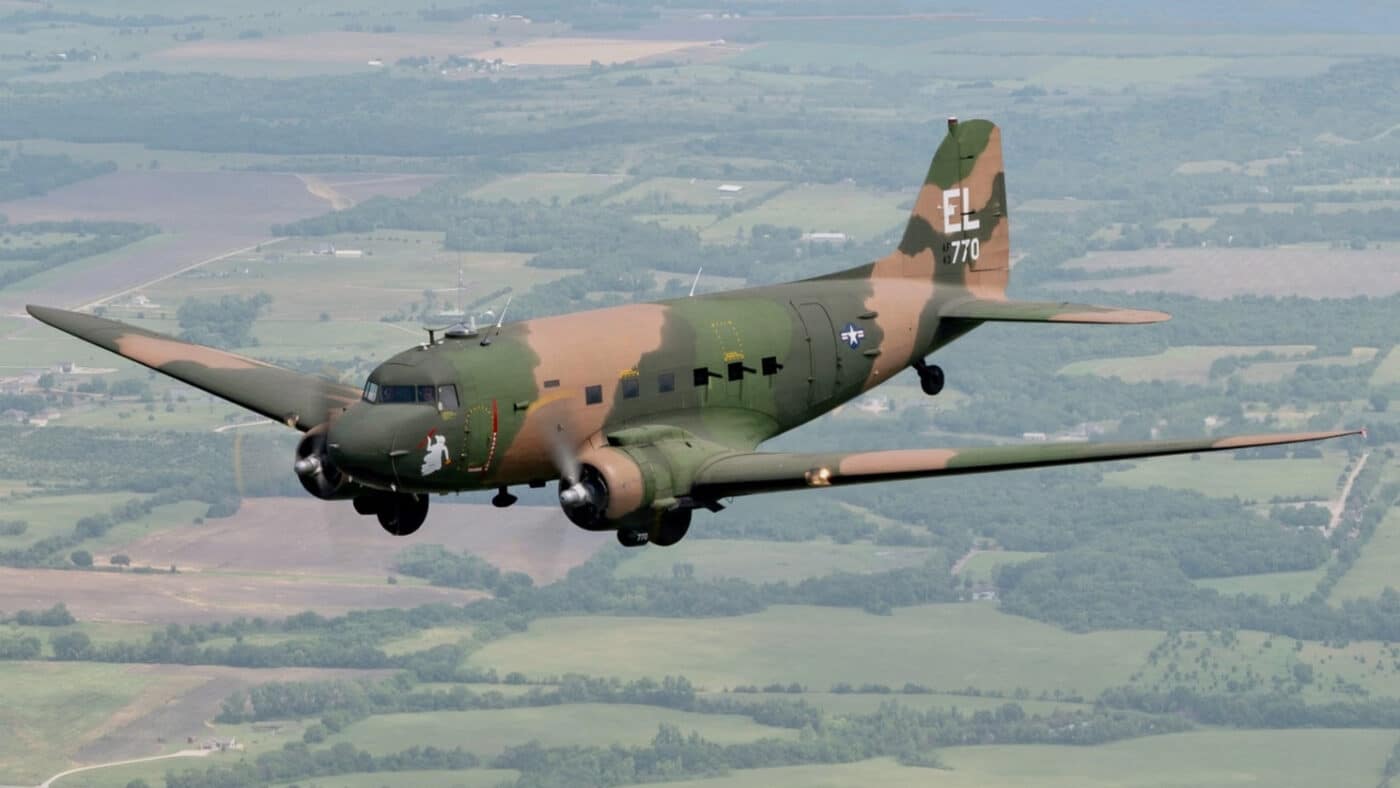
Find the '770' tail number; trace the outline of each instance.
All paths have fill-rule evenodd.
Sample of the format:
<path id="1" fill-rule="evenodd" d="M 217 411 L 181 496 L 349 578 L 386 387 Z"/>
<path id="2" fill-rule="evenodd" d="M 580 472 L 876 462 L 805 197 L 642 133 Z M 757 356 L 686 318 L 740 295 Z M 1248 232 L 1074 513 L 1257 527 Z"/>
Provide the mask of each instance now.
<path id="1" fill-rule="evenodd" d="M 945 253 L 943 258 L 944 264 L 958 264 L 976 261 L 980 255 L 980 239 L 973 238 L 954 240 L 944 244 Z"/>

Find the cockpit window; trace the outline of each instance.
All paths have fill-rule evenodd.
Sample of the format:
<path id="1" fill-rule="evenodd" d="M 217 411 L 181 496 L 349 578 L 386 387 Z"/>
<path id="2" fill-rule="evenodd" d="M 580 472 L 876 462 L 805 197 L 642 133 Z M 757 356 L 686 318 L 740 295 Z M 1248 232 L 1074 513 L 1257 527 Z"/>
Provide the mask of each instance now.
<path id="1" fill-rule="evenodd" d="M 367 382 L 363 394 L 363 399 L 368 402 L 385 404 L 414 403 L 435 404 L 441 399 L 445 408 L 454 409 L 458 407 L 458 402 L 455 386 L 450 385 L 440 386 L 430 384 L 416 385 L 380 385 L 373 382 Z"/>
<path id="2" fill-rule="evenodd" d="M 416 402 L 417 386 L 407 385 L 385 385 L 380 388 L 379 403 L 411 403 Z"/>

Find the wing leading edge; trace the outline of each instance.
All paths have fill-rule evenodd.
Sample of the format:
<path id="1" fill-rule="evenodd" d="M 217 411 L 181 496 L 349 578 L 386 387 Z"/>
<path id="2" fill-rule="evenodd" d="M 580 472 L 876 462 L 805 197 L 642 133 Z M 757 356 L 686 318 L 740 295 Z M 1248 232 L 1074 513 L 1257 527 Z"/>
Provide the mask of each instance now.
<path id="1" fill-rule="evenodd" d="M 81 313 L 31 305 L 26 309 L 34 318 L 57 329 L 265 416 L 305 431 L 327 421 L 330 411 L 348 406 L 360 397 L 357 389 L 221 350 L 186 342 L 130 325 Z"/>
<path id="2" fill-rule="evenodd" d="M 1224 438 L 1113 443 L 1056 443 L 952 449 L 935 449 L 832 453 L 748 453 L 723 455 L 703 465 L 696 475 L 690 496 L 703 501 L 739 495 L 960 474 L 1011 470 L 1072 464 L 1209 452 L 1323 440 L 1352 435 L 1364 435 L 1364 430 L 1336 431 L 1233 436 Z"/>

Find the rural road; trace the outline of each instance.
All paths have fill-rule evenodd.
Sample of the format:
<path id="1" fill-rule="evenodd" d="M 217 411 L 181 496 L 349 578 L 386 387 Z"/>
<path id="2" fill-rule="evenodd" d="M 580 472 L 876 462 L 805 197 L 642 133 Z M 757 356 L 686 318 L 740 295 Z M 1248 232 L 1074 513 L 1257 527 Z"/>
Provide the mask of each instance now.
<path id="1" fill-rule="evenodd" d="M 89 765 L 75 768 L 57 774 L 40 784 L 37 788 L 49 788 L 57 781 L 65 777 L 78 773 L 93 770 L 175 758 L 190 757 L 207 757 L 213 750 L 182 750 L 175 753 Z"/>
<path id="2" fill-rule="evenodd" d="M 1334 531 L 1339 526 L 1346 509 L 1346 504 L 1356 480 L 1369 458 L 1370 452 L 1365 452 L 1352 470 L 1339 495 L 1336 499 L 1328 504 L 1331 515 L 1329 522 L 1323 533 L 1325 537 L 1330 538 Z"/>

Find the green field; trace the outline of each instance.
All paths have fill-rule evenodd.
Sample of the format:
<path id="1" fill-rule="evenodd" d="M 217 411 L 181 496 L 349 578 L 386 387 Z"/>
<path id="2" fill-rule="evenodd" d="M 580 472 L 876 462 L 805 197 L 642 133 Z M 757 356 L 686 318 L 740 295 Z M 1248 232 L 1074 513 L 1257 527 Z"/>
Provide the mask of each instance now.
<path id="1" fill-rule="evenodd" d="M 414 634 L 388 641 L 380 645 L 381 650 L 390 655 L 405 654 L 429 649 L 437 646 L 457 644 L 471 637 L 473 628 L 468 625 L 434 627 L 416 631 Z"/>
<path id="2" fill-rule="evenodd" d="M 78 520 L 87 516 L 106 513 L 114 507 L 144 496 L 131 493 L 104 493 L 100 494 L 80 494 L 22 497 L 10 496 L 3 499 L 3 520 L 21 520 L 28 523 L 28 528 L 23 534 L 12 536 L 0 536 L 0 550 L 26 546 L 46 537 L 71 534 Z"/>
<path id="3" fill-rule="evenodd" d="M 910 196 L 901 192 L 876 192 L 849 185 L 814 184 L 799 186 L 783 192 L 755 207 L 721 220 L 702 231 L 703 239 L 716 242 L 732 242 L 739 230 L 747 234 L 756 223 L 784 227 L 796 227 L 806 232 L 844 232 L 859 240 L 870 240 L 901 227 L 908 217 L 908 210 L 897 207 Z"/>
<path id="4" fill-rule="evenodd" d="M 983 746 L 950 748 L 937 753 L 946 768 L 934 769 L 902 766 L 888 758 L 846 764 L 741 770 L 720 778 L 649 784 L 645 788 L 888 788 L 911 786 L 935 788 L 1105 788 L 1130 785 L 1136 788 L 1230 788 L 1252 785 L 1280 788 L 1373 788 L 1396 736 L 1393 730 L 1321 730 L 1285 731 L 1215 731 L 1174 734 L 1089 747 L 1055 746 Z"/>
<path id="5" fill-rule="evenodd" d="M 129 666 L 76 663 L 0 663 L 0 729 L 7 732 L 0 740 L 0 780 L 10 783 L 38 782 L 67 767 L 69 756 L 117 711 L 135 701 L 147 689 L 160 683 L 161 679 L 154 673 L 133 671 Z"/>
<path id="6" fill-rule="evenodd" d="M 1058 710 L 1071 711 L 1087 708 L 1083 704 L 1025 699 L 1018 700 L 1008 697 L 973 696 L 942 693 L 915 693 L 907 694 L 897 691 L 900 687 L 894 687 L 891 693 L 875 692 L 805 692 L 799 695 L 780 693 L 701 693 L 706 696 L 744 699 L 755 701 L 774 699 L 798 700 L 819 708 L 830 715 L 871 714 L 882 704 L 892 702 L 912 709 L 923 710 L 959 711 L 963 713 L 974 713 L 978 711 L 994 711 L 1008 703 L 1017 703 L 1030 715 L 1049 715 Z"/>
<path id="7" fill-rule="evenodd" d="M 626 177 L 614 174 L 564 173 L 551 172 L 547 173 L 525 173 L 496 180 L 472 190 L 469 196 L 481 200 L 504 200 L 517 201 L 536 200 L 547 202 L 556 199 L 565 204 L 576 198 L 595 194 L 622 183 Z"/>
<path id="8" fill-rule="evenodd" d="M 502 749 L 536 740 L 547 746 L 598 745 L 618 744 L 640 746 L 650 743 L 661 724 L 675 725 L 683 731 L 697 731 L 710 740 L 722 743 L 745 742 L 767 737 L 791 738 L 796 732 L 760 725 L 746 717 L 689 713 L 655 707 L 618 704 L 571 704 L 558 706 L 478 711 L 447 711 L 404 714 L 375 715 L 355 723 L 326 741 L 328 745 L 346 740 L 375 754 L 392 753 L 415 746 L 462 747 L 483 756 L 498 754 Z"/>
<path id="9" fill-rule="evenodd" d="M 1240 594 L 1252 595 L 1257 594 L 1279 600 L 1286 596 L 1293 602 L 1301 601 L 1314 591 L 1326 574 L 1327 565 L 1314 570 L 1269 573 L 1231 577 L 1199 579 L 1194 582 L 1198 587 L 1214 589 L 1220 593 L 1229 596 Z"/>
<path id="10" fill-rule="evenodd" d="M 215 298 L 230 294 L 266 292 L 273 298 L 258 326 L 277 321 L 297 321 L 297 329 L 313 330 L 323 311 L 334 325 L 321 327 L 329 336 L 336 332 L 369 330 L 394 333 L 395 327 L 377 323 L 382 317 L 425 298 L 424 291 L 433 291 L 437 309 L 457 302 L 458 269 L 462 271 L 465 299 L 469 303 L 507 286 L 518 296 L 536 284 L 556 280 L 569 272 L 526 267 L 528 254 L 450 251 L 443 248 L 443 233 L 396 230 L 364 234 L 344 234 L 311 239 L 297 238 L 265 245 L 259 250 L 235 256 L 162 282 L 142 292 L 161 307 L 142 309 L 151 318 L 157 311 L 171 317 L 186 297 Z M 342 250 L 360 250 L 362 257 L 339 257 L 314 253 L 329 246 Z M 119 319 L 134 317 L 135 307 L 110 312 Z M 418 334 L 417 323 L 405 323 L 411 333 Z M 499 302 L 479 306 L 499 308 Z"/>
<path id="11" fill-rule="evenodd" d="M 718 206 L 762 198 L 774 192 L 784 184 L 776 181 L 719 180 L 695 178 L 658 177 L 649 179 L 609 198 L 608 202 L 623 204 L 656 198 L 660 200 L 663 208 L 671 204 L 683 206 Z M 742 190 L 738 192 L 718 191 L 721 185 L 741 186 Z"/>
<path id="12" fill-rule="evenodd" d="M 1155 381 L 1160 380 L 1202 384 L 1210 383 L 1209 371 L 1212 364 L 1219 359 L 1234 356 L 1247 356 L 1267 351 L 1283 356 L 1301 356 L 1311 352 L 1314 347 L 1303 345 L 1276 345 L 1272 346 L 1184 346 L 1169 348 L 1161 353 L 1149 356 L 1109 358 L 1074 362 L 1060 369 L 1058 374 L 1091 374 L 1103 377 L 1116 377 L 1130 383 Z"/>
<path id="13" fill-rule="evenodd" d="M 1126 470 L 1117 470 L 1104 474 L 1105 483 L 1118 486 L 1144 488 L 1156 486 L 1197 491 L 1207 496 L 1267 502 L 1277 497 L 1294 499 L 1323 500 L 1330 499 L 1338 494 L 1338 481 L 1346 465 L 1347 454 L 1337 451 L 1325 451 L 1323 458 L 1242 460 L 1236 459 L 1234 454 L 1199 455 L 1199 460 L 1188 457 L 1168 457 L 1141 462 Z"/>
<path id="14" fill-rule="evenodd" d="M 80 632 L 86 635 L 96 644 L 123 641 L 145 641 L 151 633 L 161 629 L 159 625 L 140 623 L 128 623 L 88 621 L 80 621 L 72 625 L 59 627 L 35 626 L 22 626 L 12 623 L 0 624 L 0 637 L 30 636 L 38 638 L 42 643 L 44 659 L 52 656 L 51 637 L 73 632 Z M 15 614 L 15 610 L 2 611 L 8 615 Z"/>
<path id="15" fill-rule="evenodd" d="M 756 614 L 720 619 L 686 620 L 615 617 L 581 617 L 536 621 L 528 631 L 490 644 L 470 657 L 471 664 L 541 676 L 574 672 L 628 677 L 682 675 L 710 690 L 739 685 L 798 682 L 813 690 L 824 690 L 839 682 L 902 685 L 909 681 L 937 689 L 973 687 L 1011 691 L 1021 686 L 1033 692 L 1064 690 L 1090 694 L 1125 682 L 1158 638 L 1156 633 L 1129 631 L 1077 634 L 1001 613 L 986 605 L 951 604 L 899 609 L 889 616 L 875 616 L 851 609 L 781 606 Z"/>
<path id="16" fill-rule="evenodd" d="M 1395 385 L 1400 383 L 1400 346 L 1392 346 L 1381 361 L 1372 377 L 1371 382 L 1373 386 Z"/>
<path id="17" fill-rule="evenodd" d="M 867 543 L 842 545 L 827 541 L 795 542 L 771 542 L 705 539 L 688 542 L 686 551 L 640 551 L 620 566 L 618 577 L 672 577 L 675 565 L 683 564 L 693 565 L 696 578 L 739 578 L 757 583 L 781 581 L 793 582 L 838 572 L 868 573 L 919 565 L 929 556 L 929 549 L 880 546 Z"/>
<path id="18" fill-rule="evenodd" d="M 1038 552 L 997 550 L 980 552 L 972 556 L 963 566 L 959 577 L 970 577 L 975 583 L 990 583 L 993 579 L 995 570 L 999 567 L 1023 562 L 1042 557 L 1047 554 Z"/>
<path id="19" fill-rule="evenodd" d="M 1376 598 L 1387 588 L 1400 589 L 1400 507 L 1394 507 L 1389 512 L 1363 550 L 1360 557 L 1352 566 L 1333 590 L 1331 600 L 1338 601 L 1359 598 Z"/>
<path id="20" fill-rule="evenodd" d="M 315 778 L 280 784 L 277 788 L 397 788 L 401 786 L 413 786 L 417 788 L 495 788 L 503 784 L 509 784 L 518 778 L 518 771 L 497 769 L 474 769 L 462 771 L 413 771 L 386 773 L 367 773 Z"/>

